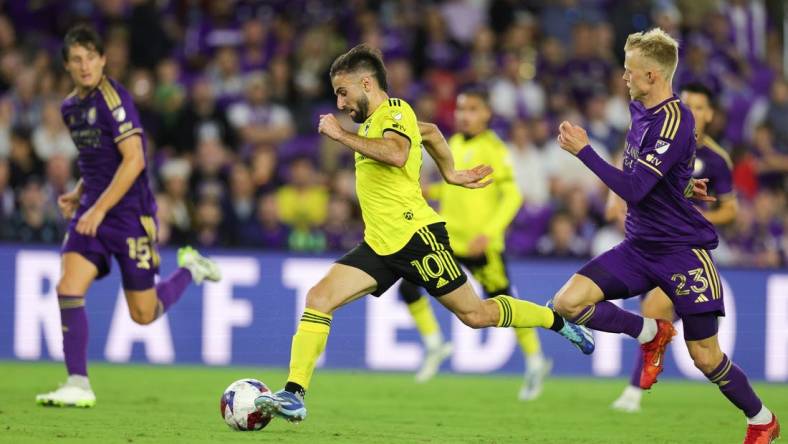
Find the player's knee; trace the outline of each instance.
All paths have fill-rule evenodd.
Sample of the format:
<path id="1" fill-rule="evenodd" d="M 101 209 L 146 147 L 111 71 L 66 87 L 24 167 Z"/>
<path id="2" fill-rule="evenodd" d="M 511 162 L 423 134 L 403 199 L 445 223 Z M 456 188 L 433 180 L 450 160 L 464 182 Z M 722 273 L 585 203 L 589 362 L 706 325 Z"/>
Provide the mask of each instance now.
<path id="1" fill-rule="evenodd" d="M 587 304 L 583 304 L 578 298 L 572 297 L 570 293 L 561 292 L 555 296 L 553 300 L 555 311 L 561 316 L 568 319 L 573 319 L 580 315 Z"/>
<path id="2" fill-rule="evenodd" d="M 690 354 L 693 360 L 694 365 L 702 372 L 705 374 L 709 374 L 719 365 L 722 360 L 722 353 L 718 349 L 702 347 L 692 347 L 690 350 Z"/>
<path id="3" fill-rule="evenodd" d="M 305 307 L 325 313 L 330 313 L 335 308 L 330 306 L 330 295 L 326 288 L 320 283 L 310 288 L 307 294 Z"/>
<path id="4" fill-rule="evenodd" d="M 156 319 L 156 315 L 155 310 L 149 310 L 144 307 L 136 306 L 129 307 L 130 316 L 135 323 L 142 325 L 147 325 L 151 323 Z"/>
<path id="5" fill-rule="evenodd" d="M 66 278 L 61 278 L 56 286 L 56 290 L 57 294 L 62 295 L 66 295 L 73 296 L 82 295 L 84 290 L 78 285 L 70 280 L 64 279 Z"/>

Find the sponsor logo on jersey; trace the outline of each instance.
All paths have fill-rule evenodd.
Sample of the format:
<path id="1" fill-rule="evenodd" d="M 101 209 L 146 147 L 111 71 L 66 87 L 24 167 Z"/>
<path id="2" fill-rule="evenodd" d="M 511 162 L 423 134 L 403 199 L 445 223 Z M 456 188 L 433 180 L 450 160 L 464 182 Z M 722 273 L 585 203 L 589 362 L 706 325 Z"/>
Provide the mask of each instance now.
<path id="1" fill-rule="evenodd" d="M 650 153 L 646 155 L 646 161 L 651 164 L 655 166 L 658 166 L 663 162 L 654 155 Z"/>

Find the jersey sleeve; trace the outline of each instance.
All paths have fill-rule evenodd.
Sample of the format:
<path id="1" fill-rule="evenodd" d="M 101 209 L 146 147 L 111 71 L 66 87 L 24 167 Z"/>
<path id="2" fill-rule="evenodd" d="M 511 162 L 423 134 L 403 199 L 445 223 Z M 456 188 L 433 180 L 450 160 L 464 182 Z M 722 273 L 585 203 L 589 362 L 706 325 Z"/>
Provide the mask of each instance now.
<path id="1" fill-rule="evenodd" d="M 376 123 L 381 131 L 381 135 L 385 135 L 385 132 L 392 131 L 406 138 L 412 146 L 416 139 L 414 136 L 414 131 L 417 131 L 417 124 L 415 116 L 413 113 L 400 99 L 388 98 L 389 105 L 389 109 L 385 112 L 381 114 Z"/>
<path id="2" fill-rule="evenodd" d="M 140 121 L 139 115 L 134 104 L 131 95 L 124 89 L 115 87 L 108 81 L 103 81 L 99 88 L 101 94 L 105 103 L 108 114 L 106 118 L 110 129 L 113 140 L 117 143 L 135 134 L 142 134 L 143 130 Z"/>
<path id="3" fill-rule="evenodd" d="M 714 193 L 719 199 L 723 199 L 733 197 L 733 184 L 732 171 L 726 162 L 721 161 L 718 169 L 712 183 Z"/>
<path id="4" fill-rule="evenodd" d="M 661 178 L 677 163 L 688 158 L 688 153 L 693 151 L 695 142 L 694 131 L 694 120 L 690 112 L 680 107 L 678 100 L 668 103 L 659 110 L 660 117 L 656 119 L 646 133 L 641 144 L 640 154 L 638 160 L 638 164 L 651 173 Z"/>

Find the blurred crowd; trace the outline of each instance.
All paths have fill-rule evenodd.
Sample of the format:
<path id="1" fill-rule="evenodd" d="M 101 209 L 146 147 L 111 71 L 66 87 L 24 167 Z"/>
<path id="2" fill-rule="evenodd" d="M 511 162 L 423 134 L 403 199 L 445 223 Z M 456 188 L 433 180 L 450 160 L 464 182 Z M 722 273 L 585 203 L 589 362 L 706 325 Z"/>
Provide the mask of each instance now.
<path id="1" fill-rule="evenodd" d="M 736 221 L 719 229 L 723 240 L 714 257 L 722 263 L 747 266 L 785 267 L 788 244 L 786 197 L 788 164 L 788 87 L 783 56 L 782 2 L 765 0 L 585 0 L 328 1 L 308 0 L 93 0 L 0 2 L 0 234 L 6 241 L 60 243 L 67 222 L 57 213 L 56 196 L 70 189 L 78 177 L 74 162 L 77 152 L 60 117 L 59 106 L 72 87 L 59 55 L 63 34 L 73 23 L 91 22 L 105 39 L 108 75 L 124 84 L 135 99 L 149 143 L 148 171 L 156 192 L 161 243 L 316 252 L 351 249 L 362 237 L 363 228 L 355 195 L 352 151 L 316 134 L 319 114 L 336 111 L 327 71 L 335 56 L 361 41 L 382 49 L 388 70 L 390 95 L 409 101 L 420 120 L 436 122 L 447 136 L 452 133 L 456 93 L 470 85 L 487 87 L 494 115 L 491 126 L 509 145 L 525 202 L 508 233 L 507 250 L 515 256 L 586 257 L 601 252 L 624 237 L 621 224 L 603 219 L 607 189 L 578 161 L 560 149 L 555 139 L 557 123 L 566 118 L 587 128 L 597 151 L 614 160 L 619 155 L 629 122 L 627 89 L 622 79 L 623 44 L 629 33 L 659 25 L 680 40 L 682 47 L 674 86 L 700 81 L 717 94 L 717 112 L 708 132 L 731 154 L 739 211 Z M 427 161 L 421 173 L 425 184 L 440 178 Z M 347 130 L 356 128 L 347 116 L 340 119 Z"/>

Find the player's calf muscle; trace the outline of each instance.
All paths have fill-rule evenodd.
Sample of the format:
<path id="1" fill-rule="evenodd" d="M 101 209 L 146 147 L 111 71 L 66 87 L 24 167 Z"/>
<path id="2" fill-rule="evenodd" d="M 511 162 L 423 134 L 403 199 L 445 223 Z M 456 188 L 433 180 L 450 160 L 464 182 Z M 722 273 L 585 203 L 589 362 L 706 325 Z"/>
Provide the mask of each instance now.
<path id="1" fill-rule="evenodd" d="M 717 341 L 716 336 L 698 341 L 686 341 L 689 353 L 693 360 L 695 366 L 705 374 L 710 373 L 719 365 L 723 358 L 723 354 Z"/>

